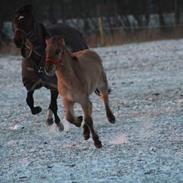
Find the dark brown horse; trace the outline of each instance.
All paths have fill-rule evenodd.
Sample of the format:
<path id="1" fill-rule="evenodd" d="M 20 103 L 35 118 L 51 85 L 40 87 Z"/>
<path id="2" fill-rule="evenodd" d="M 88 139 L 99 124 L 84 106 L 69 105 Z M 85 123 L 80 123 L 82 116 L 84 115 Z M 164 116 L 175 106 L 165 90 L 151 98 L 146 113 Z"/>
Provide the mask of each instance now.
<path id="1" fill-rule="evenodd" d="M 57 99 L 58 95 L 57 86 L 57 80 L 55 76 L 51 77 L 47 76 L 42 68 L 44 67 L 45 53 L 45 49 L 46 45 L 45 40 L 53 35 L 62 35 L 66 41 L 67 46 L 74 52 L 80 50 L 87 49 L 88 47 L 80 32 L 68 26 L 61 24 L 50 27 L 46 29 L 42 24 L 37 22 L 33 16 L 32 11 L 32 5 L 25 5 L 16 11 L 16 13 L 13 22 L 14 38 L 14 42 L 17 47 L 21 49 L 21 53 L 23 57 L 22 66 L 22 79 L 23 83 L 27 90 L 27 96 L 26 101 L 31 110 L 32 114 L 36 114 L 40 113 L 42 109 L 38 106 L 34 106 L 34 101 L 33 94 L 35 90 L 44 87 L 50 89 L 51 97 L 51 101 L 48 110 L 46 122 L 49 125 L 53 124 L 53 114 L 55 118 L 55 122 L 59 128 L 59 130 L 63 130 L 63 126 L 60 122 L 60 120 L 57 114 Z"/>

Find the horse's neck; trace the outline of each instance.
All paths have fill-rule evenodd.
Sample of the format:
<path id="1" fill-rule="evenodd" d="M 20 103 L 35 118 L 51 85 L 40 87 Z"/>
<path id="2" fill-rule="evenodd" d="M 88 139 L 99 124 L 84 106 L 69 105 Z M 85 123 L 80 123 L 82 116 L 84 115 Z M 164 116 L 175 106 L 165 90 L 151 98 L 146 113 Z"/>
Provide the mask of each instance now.
<path id="1" fill-rule="evenodd" d="M 45 48 L 46 44 L 45 46 L 45 41 L 42 25 L 40 23 L 34 22 L 33 27 L 32 25 L 32 30 L 30 30 L 30 31 L 27 35 L 28 39 L 30 40 L 34 47 L 34 49 L 38 49 L 37 51 L 42 53 L 43 55 L 44 53 Z"/>
<path id="2" fill-rule="evenodd" d="M 70 80 L 72 80 L 76 78 L 73 66 L 73 62 L 75 61 L 70 52 L 66 49 L 64 49 L 64 57 L 62 61 L 61 66 L 57 66 L 57 72 L 59 76 L 59 77 L 61 80 L 65 80 L 68 83 L 70 83 Z"/>
<path id="3" fill-rule="evenodd" d="M 32 28 L 27 34 L 27 37 L 30 42 L 31 42 L 31 46 L 34 51 L 32 52 L 31 57 L 32 59 L 35 63 L 36 67 L 38 67 L 38 69 L 40 64 L 42 64 L 43 65 L 45 53 L 45 49 L 46 45 L 44 37 L 43 28 L 42 30 L 42 25 L 39 23 L 35 21 L 34 22 Z"/>
<path id="4" fill-rule="evenodd" d="M 62 63 L 66 70 L 71 71 L 73 70 L 73 60 L 74 62 L 72 55 L 72 53 L 65 48 L 64 49 L 63 63 Z"/>

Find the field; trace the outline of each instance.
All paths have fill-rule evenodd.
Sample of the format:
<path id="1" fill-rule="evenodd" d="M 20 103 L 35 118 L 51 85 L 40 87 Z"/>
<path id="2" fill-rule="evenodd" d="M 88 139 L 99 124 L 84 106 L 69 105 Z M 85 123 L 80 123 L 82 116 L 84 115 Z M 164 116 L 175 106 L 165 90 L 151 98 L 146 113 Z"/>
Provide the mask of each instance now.
<path id="1" fill-rule="evenodd" d="M 95 49 L 103 59 L 103 62 L 112 91 L 110 95 L 110 103 L 117 120 L 115 124 L 111 124 L 107 121 L 103 105 L 94 93 L 91 97 L 93 104 L 93 115 L 94 123 L 103 144 L 102 149 L 96 149 L 93 144 L 93 140 L 84 141 L 82 134 L 82 128 L 77 128 L 67 122 L 64 118 L 62 101 L 59 97 L 59 114 L 65 127 L 64 132 L 58 132 L 55 126 L 47 127 L 45 124 L 45 117 L 50 98 L 49 91 L 43 88 L 36 91 L 35 96 L 36 104 L 41 106 L 43 110 L 39 115 L 33 116 L 25 102 L 26 92 L 21 81 L 21 57 L 0 55 L 0 150 L 0 183 L 7 183 L 21 182 L 50 183 L 145 183 L 179 183 L 183 182 L 183 40 L 172 40 L 170 41 L 160 41 L 134 44 L 130 44 L 114 47 L 99 48 Z M 81 111 L 80 106 L 76 105 L 76 113 L 80 115 Z"/>

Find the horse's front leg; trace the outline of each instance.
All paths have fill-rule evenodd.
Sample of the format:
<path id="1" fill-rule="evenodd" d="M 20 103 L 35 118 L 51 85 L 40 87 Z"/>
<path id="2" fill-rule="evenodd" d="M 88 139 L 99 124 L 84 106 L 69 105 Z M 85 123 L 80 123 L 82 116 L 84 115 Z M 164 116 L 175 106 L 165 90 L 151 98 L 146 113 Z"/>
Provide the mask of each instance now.
<path id="1" fill-rule="evenodd" d="M 29 91 L 28 90 L 27 95 L 26 101 L 31 110 L 32 114 L 34 115 L 40 113 L 42 111 L 41 107 L 38 106 L 34 107 L 34 100 L 33 95 L 34 91 Z"/>
<path id="2" fill-rule="evenodd" d="M 83 135 L 85 140 L 88 140 L 90 137 L 90 130 L 87 124 L 85 123 L 84 122 L 83 129 Z"/>
<path id="3" fill-rule="evenodd" d="M 64 111 L 67 122 L 68 121 L 73 124 L 77 127 L 80 127 L 83 119 L 83 117 L 81 116 L 76 117 L 74 114 L 73 105 L 74 107 L 74 102 L 70 101 L 65 98 L 63 98 L 64 107 Z"/>
<path id="4" fill-rule="evenodd" d="M 94 143 L 94 144 L 97 148 L 101 148 L 102 146 L 102 144 L 96 131 L 94 128 L 92 116 L 92 104 L 89 99 L 90 98 L 86 98 L 81 104 L 84 114 L 85 125 L 86 125 L 84 129 L 84 136 L 87 141 L 87 138 L 89 138 L 89 133 L 90 135 L 89 131 L 91 132 Z M 89 128 L 86 128 L 87 127 Z"/>
<path id="5" fill-rule="evenodd" d="M 48 125 L 52 125 L 53 123 L 53 114 L 55 118 L 55 122 L 59 129 L 59 131 L 63 131 L 64 130 L 64 126 L 63 125 L 60 121 L 60 119 L 58 115 L 57 114 L 58 107 L 57 105 L 58 91 L 54 89 L 55 90 L 50 90 L 51 94 L 51 100 L 48 111 L 47 116 L 47 117 L 46 121 Z"/>

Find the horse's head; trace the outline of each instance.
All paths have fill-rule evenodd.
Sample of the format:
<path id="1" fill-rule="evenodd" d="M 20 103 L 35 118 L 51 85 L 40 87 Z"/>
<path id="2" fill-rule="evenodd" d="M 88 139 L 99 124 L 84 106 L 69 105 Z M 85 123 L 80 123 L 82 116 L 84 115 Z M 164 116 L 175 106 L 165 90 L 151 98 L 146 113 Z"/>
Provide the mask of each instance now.
<path id="1" fill-rule="evenodd" d="M 32 5 L 29 4 L 22 7 L 17 10 L 13 21 L 14 38 L 14 42 L 18 48 L 24 47 L 23 46 L 25 42 L 27 32 L 28 33 L 32 30 L 33 24 L 33 17 L 32 12 L 33 8 Z"/>
<path id="2" fill-rule="evenodd" d="M 54 75 L 56 68 L 57 65 L 61 65 L 62 63 L 63 57 L 64 55 L 65 43 L 63 38 L 59 36 L 55 36 L 46 40 L 46 61 L 45 66 L 44 68 L 47 75 Z"/>

